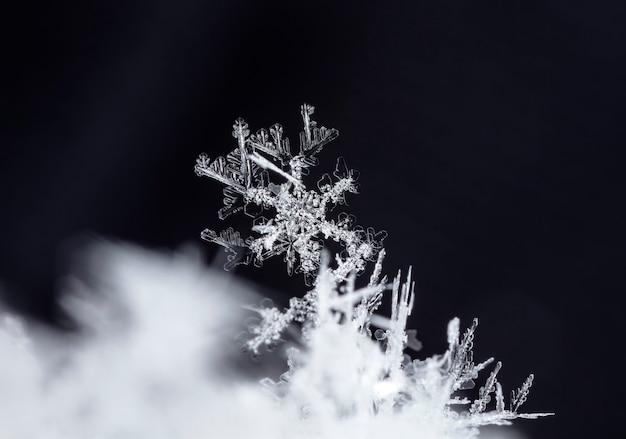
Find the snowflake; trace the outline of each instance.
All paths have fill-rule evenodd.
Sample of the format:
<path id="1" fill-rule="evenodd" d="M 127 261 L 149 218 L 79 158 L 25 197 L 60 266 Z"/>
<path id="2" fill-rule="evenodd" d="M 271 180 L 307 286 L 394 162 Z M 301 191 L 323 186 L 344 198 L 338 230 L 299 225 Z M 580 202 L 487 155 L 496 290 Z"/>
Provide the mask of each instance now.
<path id="1" fill-rule="evenodd" d="M 241 210 L 255 218 L 252 230 L 262 236 L 242 239 L 240 233 L 230 228 L 220 233 L 207 229 L 202 232 L 202 239 L 221 245 L 230 253 L 226 268 L 230 268 L 239 263 L 260 265 L 268 258 L 283 254 L 288 273 L 302 272 L 309 286 L 318 270 L 324 242 L 329 239 L 341 245 L 344 251 L 335 257 L 336 265 L 332 275 L 345 280 L 350 273 L 363 271 L 368 263 L 376 260 L 386 233 L 353 226 L 353 216 L 342 213 L 335 219 L 327 219 L 326 214 L 336 206 L 345 204 L 345 193 L 358 193 L 358 172 L 348 168 L 344 160 L 339 158 L 332 177 L 325 173 L 317 184 L 318 190 L 306 190 L 302 177 L 308 174 L 309 168 L 317 164 L 316 154 L 327 144 L 338 137 L 338 130 L 321 127 L 311 118 L 315 107 L 305 104 L 300 108 L 305 129 L 300 133 L 300 145 L 298 154 L 292 155 L 289 140 L 283 137 L 283 127 L 275 123 L 269 130 L 261 129 L 252 135 L 244 119 L 237 119 L 233 126 L 233 134 L 239 146 L 225 157 L 218 157 L 212 161 L 203 153 L 197 160 L 195 170 L 198 175 L 210 177 L 226 185 L 224 192 L 224 207 L 218 212 L 221 219 Z M 285 181 L 279 184 L 269 181 L 269 170 Z M 271 219 L 265 218 L 262 213 L 270 210 L 274 213 Z"/>

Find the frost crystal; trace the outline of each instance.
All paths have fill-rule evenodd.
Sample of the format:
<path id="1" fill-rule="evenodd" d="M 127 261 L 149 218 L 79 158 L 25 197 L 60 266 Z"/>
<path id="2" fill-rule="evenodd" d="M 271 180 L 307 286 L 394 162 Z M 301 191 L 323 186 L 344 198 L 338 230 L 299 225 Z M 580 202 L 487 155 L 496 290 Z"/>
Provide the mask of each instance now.
<path id="1" fill-rule="evenodd" d="M 252 330 L 246 347 L 256 353 L 279 342 L 283 331 L 294 322 L 301 323 L 306 353 L 290 349 L 288 370 L 277 383 L 267 378 L 261 382 L 283 404 L 296 408 L 304 419 L 338 419 L 349 424 L 355 420 L 368 419 L 379 428 L 391 418 L 396 422 L 416 426 L 429 437 L 471 438 L 477 434 L 476 427 L 489 424 L 507 424 L 514 418 L 537 418 L 548 413 L 521 414 L 517 411 L 527 398 L 533 379 L 533 374 L 512 394 L 508 411 L 497 375 L 502 365 L 498 361 L 473 401 L 457 393 L 473 388 L 480 371 L 492 363 L 494 358 L 474 364 L 473 343 L 478 319 L 460 336 L 459 319 L 453 319 L 448 326 L 448 349 L 444 354 L 422 360 L 410 358 L 404 351 L 408 348 L 419 349 L 420 343 L 406 326 L 413 305 L 414 291 L 410 268 L 404 282 L 399 272 L 390 285 L 381 270 L 385 252 L 381 244 L 387 233 L 354 225 L 354 218 L 344 212 L 329 220 L 327 213 L 345 202 L 345 193 L 357 193 L 358 172 L 348 168 L 342 158 L 338 159 L 333 178 L 325 173 L 314 190 L 307 189 L 303 179 L 317 162 L 316 154 L 339 134 L 336 130 L 318 126 L 312 118 L 314 107 L 305 104 L 300 108 L 304 127 L 300 134 L 298 153 L 292 154 L 290 144 L 279 124 L 252 134 L 243 118 L 235 121 L 233 134 L 238 146 L 224 158 L 219 157 L 212 161 L 203 153 L 198 159 L 195 170 L 198 175 L 210 177 L 224 184 L 224 207 L 218 212 L 221 219 L 242 210 L 254 219 L 252 231 L 259 235 L 244 238 L 230 227 L 220 233 L 207 229 L 202 232 L 203 239 L 223 246 L 229 254 L 225 269 L 252 262 L 258 266 L 271 256 L 284 255 L 288 273 L 303 273 L 307 284 L 313 287 L 302 297 L 293 297 L 284 311 L 274 307 L 255 308 L 262 320 Z M 391 291 L 392 314 L 390 318 L 374 314 L 386 289 Z M 364 272 L 371 262 L 374 266 L 367 285 L 356 288 L 356 277 Z M 331 259 L 325 247 L 329 239 L 343 249 Z M 337 433 L 318 430 L 319 437 L 339 437 Z M 466 411 L 452 410 L 459 405 L 468 407 Z M 488 409 L 493 399 L 496 407 Z M 279 180 L 271 183 L 270 176 Z"/>

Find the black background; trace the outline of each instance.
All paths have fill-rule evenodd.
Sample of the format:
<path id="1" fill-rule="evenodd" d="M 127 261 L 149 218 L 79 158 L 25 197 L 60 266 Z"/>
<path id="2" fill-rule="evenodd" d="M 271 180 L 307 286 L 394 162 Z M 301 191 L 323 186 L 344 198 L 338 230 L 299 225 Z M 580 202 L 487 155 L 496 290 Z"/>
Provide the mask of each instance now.
<path id="1" fill-rule="evenodd" d="M 173 249 L 184 243 L 197 242 L 210 262 L 219 251 L 198 241 L 201 229 L 234 226 L 245 232 L 250 222 L 243 216 L 221 224 L 216 214 L 222 199 L 219 183 L 194 176 L 193 167 L 197 154 L 226 155 L 236 144 L 230 135 L 232 120 L 242 115 L 254 130 L 280 121 L 294 144 L 301 128 L 299 104 L 315 104 L 318 123 L 339 129 L 342 135 L 320 154 L 320 172 L 331 171 L 339 154 L 360 173 L 361 192 L 348 209 L 362 225 L 388 230 L 386 273 L 413 266 L 418 295 L 413 323 L 427 355 L 444 350 L 446 321 L 458 315 L 467 326 L 475 315 L 481 319 L 476 342 L 477 360 L 493 355 L 503 361 L 502 382 L 510 390 L 532 372 L 537 376 L 526 410 L 558 412 L 554 418 L 516 423 L 533 438 L 623 437 L 623 309 L 622 180 L 624 133 L 626 7 L 623 2 L 543 1 L 427 1 L 351 2 L 329 1 L 180 1 L 24 4 L 19 11 L 4 9 L 2 68 L 4 109 L 0 156 L 0 276 L 9 292 L 4 299 L 28 314 L 53 320 L 57 275 L 64 272 L 67 244 L 90 232 L 159 249 Z M 237 273 L 275 290 L 277 302 L 304 291 L 300 277 L 288 278 L 280 260 L 259 269 L 245 267 Z"/>

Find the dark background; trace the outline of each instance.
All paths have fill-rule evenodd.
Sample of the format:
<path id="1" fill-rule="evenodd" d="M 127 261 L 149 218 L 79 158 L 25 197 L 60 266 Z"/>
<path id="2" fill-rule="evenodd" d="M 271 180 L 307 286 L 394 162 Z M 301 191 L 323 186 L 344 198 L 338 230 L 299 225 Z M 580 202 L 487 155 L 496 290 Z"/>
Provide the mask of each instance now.
<path id="1" fill-rule="evenodd" d="M 476 342 L 477 360 L 493 355 L 505 363 L 500 376 L 506 388 L 514 388 L 532 371 L 537 378 L 526 411 L 557 411 L 557 417 L 516 423 L 533 438 L 625 437 L 622 408 L 624 251 L 621 239 L 623 222 L 622 155 L 624 132 L 626 6 L 620 1 L 401 1 L 379 2 L 303 1 L 177 1 L 23 4 L 22 10 L 4 10 L 2 66 L 4 110 L 0 154 L 0 274 L 9 304 L 32 316 L 53 322 L 57 276 L 64 272 L 68 245 L 88 233 L 131 241 L 157 249 L 171 249 L 195 241 L 211 261 L 219 251 L 198 239 L 202 228 L 222 229 L 231 224 L 245 232 L 250 222 L 243 215 L 222 225 L 216 214 L 222 197 L 219 183 L 194 176 L 193 167 L 197 154 L 224 155 L 236 146 L 230 135 L 232 120 L 242 115 L 254 130 L 281 121 L 294 145 L 301 127 L 299 106 L 303 101 L 316 105 L 319 124 L 340 129 L 341 136 L 320 154 L 320 172 L 331 171 L 338 154 L 361 173 L 362 194 L 353 198 L 349 209 L 362 225 L 388 230 L 386 273 L 413 266 L 418 293 L 413 323 L 427 355 L 444 350 L 447 320 L 458 315 L 467 326 L 475 315 L 481 319 Z M 305 291 L 300 278 L 288 278 L 280 260 L 259 269 L 244 267 L 238 273 L 277 291 L 276 302 Z"/>

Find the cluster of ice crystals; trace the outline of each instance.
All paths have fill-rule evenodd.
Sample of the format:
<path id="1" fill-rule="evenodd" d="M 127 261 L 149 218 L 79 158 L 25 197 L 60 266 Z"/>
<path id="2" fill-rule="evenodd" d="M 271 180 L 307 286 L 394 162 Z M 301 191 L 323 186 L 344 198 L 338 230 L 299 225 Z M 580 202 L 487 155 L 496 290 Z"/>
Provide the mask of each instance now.
<path id="1" fill-rule="evenodd" d="M 385 255 L 382 242 L 386 234 L 354 225 L 354 218 L 344 213 L 327 220 L 327 213 L 337 205 L 345 203 L 345 193 L 357 193 L 357 172 L 348 168 L 343 159 L 339 159 L 332 178 L 327 173 L 318 181 L 317 190 L 307 190 L 303 179 L 317 162 L 315 155 L 329 142 L 338 136 L 337 130 L 318 127 L 311 117 L 315 108 L 305 104 L 300 108 L 305 129 L 300 133 L 300 149 L 294 156 L 279 124 L 251 135 L 246 122 L 239 118 L 233 126 L 238 147 L 226 156 L 210 161 L 205 154 L 198 158 L 195 170 L 198 175 L 207 176 L 224 183 L 224 206 L 219 212 L 220 219 L 240 210 L 255 218 L 252 230 L 261 236 L 244 238 L 231 228 L 219 233 L 207 229 L 201 233 L 204 239 L 221 245 L 230 253 L 226 267 L 253 262 L 258 266 L 271 256 L 284 255 L 288 273 L 301 272 L 311 289 L 302 297 L 293 297 L 284 311 L 274 307 L 257 308 L 261 321 L 252 328 L 247 347 L 256 354 L 265 346 L 275 345 L 287 327 L 295 322 L 301 323 L 306 352 L 290 349 L 289 368 L 278 383 L 266 378 L 261 383 L 284 404 L 295 407 L 304 419 L 341 419 L 348 423 L 364 419 L 373 428 L 381 418 L 414 425 L 429 437 L 471 438 L 477 435 L 476 427 L 489 424 L 507 424 L 514 418 L 537 418 L 547 413 L 522 414 L 517 411 L 526 398 L 533 380 L 532 374 L 512 396 L 507 409 L 497 376 L 502 364 L 497 362 L 474 400 L 459 396 L 460 391 L 472 389 L 480 371 L 493 362 L 493 358 L 475 365 L 472 351 L 477 318 L 461 337 L 458 319 L 453 319 L 448 326 L 448 349 L 444 354 L 422 360 L 412 359 L 404 352 L 408 348 L 419 349 L 420 344 L 406 326 L 413 304 L 414 290 L 410 269 L 404 282 L 399 272 L 390 285 L 382 272 L 382 262 Z M 387 290 L 391 292 L 392 313 L 390 318 L 374 314 Z M 371 262 L 373 270 L 365 287 L 356 288 L 356 277 L 365 271 Z M 330 258 L 324 244 L 329 239 L 340 245 L 342 251 Z M 280 179 L 280 184 L 270 182 L 270 173 Z M 263 212 L 272 213 L 271 219 L 261 216 Z M 467 407 L 466 411 L 458 410 L 458 405 Z M 372 339 L 372 325 L 377 328 Z M 320 437 L 331 437 L 320 431 Z"/>

